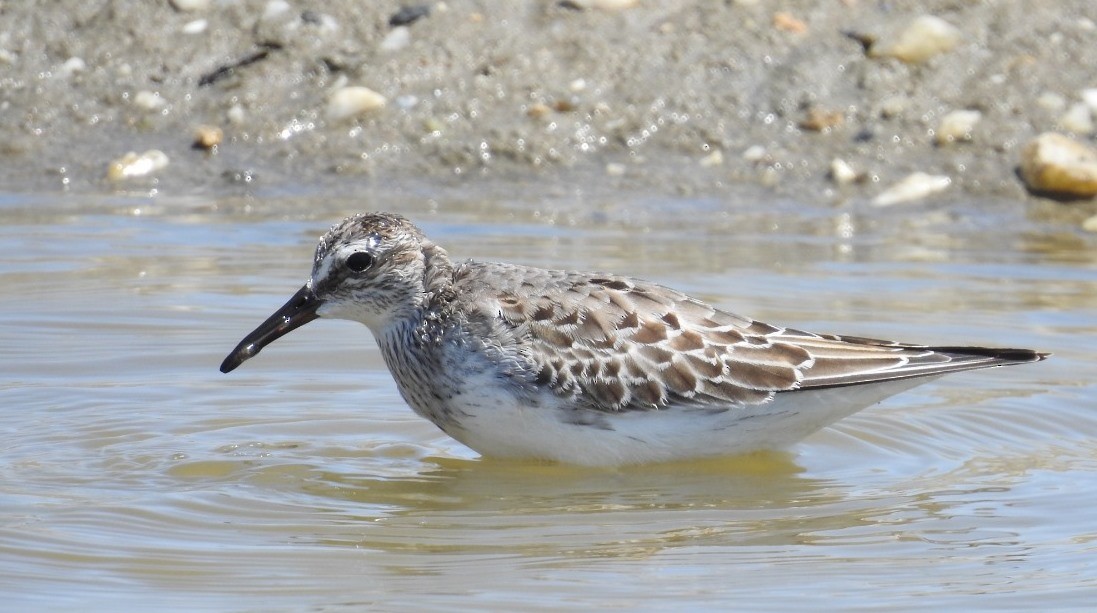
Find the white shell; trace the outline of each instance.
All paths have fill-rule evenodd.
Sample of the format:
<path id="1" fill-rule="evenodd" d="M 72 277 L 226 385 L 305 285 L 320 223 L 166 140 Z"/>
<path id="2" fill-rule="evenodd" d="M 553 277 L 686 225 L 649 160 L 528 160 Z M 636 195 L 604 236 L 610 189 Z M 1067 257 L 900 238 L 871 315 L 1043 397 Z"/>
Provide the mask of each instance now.
<path id="1" fill-rule="evenodd" d="M 951 178 L 943 175 L 930 175 L 919 171 L 908 176 L 877 196 L 872 202 L 875 206 L 885 206 L 922 199 L 930 195 L 947 189 L 951 183 Z"/>
<path id="2" fill-rule="evenodd" d="M 107 178 L 114 181 L 136 178 L 146 176 L 162 169 L 168 165 L 169 159 L 165 153 L 159 150 L 153 149 L 140 154 L 129 152 L 122 157 L 111 162 L 108 168 Z"/>
<path id="3" fill-rule="evenodd" d="M 957 46 L 962 38 L 961 32 L 954 26 L 940 18 L 930 15 L 924 15 L 915 19 L 907 26 L 895 34 L 878 39 L 872 46 L 868 54 L 873 57 L 892 57 L 908 63 L 921 63 L 934 56 L 951 50 Z"/>
<path id="4" fill-rule="evenodd" d="M 387 102 L 384 96 L 368 88 L 359 86 L 347 86 L 335 90 L 331 95 L 328 101 L 326 112 L 328 118 L 336 121 L 350 118 L 384 108 Z"/>

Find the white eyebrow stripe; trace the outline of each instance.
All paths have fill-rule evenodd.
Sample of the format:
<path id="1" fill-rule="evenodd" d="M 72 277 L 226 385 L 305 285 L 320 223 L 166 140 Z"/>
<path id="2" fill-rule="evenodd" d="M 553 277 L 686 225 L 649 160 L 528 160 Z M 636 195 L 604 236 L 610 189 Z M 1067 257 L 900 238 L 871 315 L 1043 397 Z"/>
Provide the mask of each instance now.
<path id="1" fill-rule="evenodd" d="M 327 278 L 331 271 L 335 254 L 329 253 L 325 255 L 321 261 L 317 263 L 312 276 L 312 279 L 314 283 L 320 280 Z"/>
<path id="2" fill-rule="evenodd" d="M 364 251 L 375 253 L 380 243 L 380 237 L 375 234 L 372 234 L 365 238 L 348 244 L 340 245 L 328 251 L 315 265 L 312 277 L 314 284 L 329 276 L 336 261 L 342 258 L 344 253 L 348 255 L 353 252 Z"/>

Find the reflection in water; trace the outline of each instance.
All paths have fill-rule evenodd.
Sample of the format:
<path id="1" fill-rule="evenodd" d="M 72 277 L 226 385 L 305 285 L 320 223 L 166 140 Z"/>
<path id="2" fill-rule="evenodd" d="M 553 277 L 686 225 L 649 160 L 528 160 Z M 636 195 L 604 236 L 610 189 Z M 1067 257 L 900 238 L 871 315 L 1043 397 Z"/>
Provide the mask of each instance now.
<path id="1" fill-rule="evenodd" d="M 365 185 L 350 197 L 196 200 L 105 198 L 7 199 L 0 224 L 0 405 L 0 588 L 12 609 L 173 609 L 499 608 L 557 608 L 599 605 L 645 609 L 773 603 L 772 608 L 807 608 L 823 599 L 837 609 L 908 605 L 994 610 L 1009 606 L 1083 608 L 1092 602 L 1094 538 L 1092 504 L 1097 488 L 1097 387 L 1090 341 L 1097 329 L 1093 242 L 1025 218 L 1017 203 L 956 203 L 948 215 L 917 207 L 884 211 L 721 199 L 668 200 L 639 195 L 553 189 L 503 193 L 457 191 L 433 204 Z M 1053 351 L 1055 358 L 1037 366 L 959 376 L 914 390 L 822 431 L 787 452 L 659 466 L 595 469 L 480 459 L 412 414 L 398 396 L 366 329 L 343 322 L 317 322 L 226 378 L 216 366 L 238 338 L 301 284 L 317 234 L 363 202 L 381 202 L 420 221 L 456 255 L 621 272 L 658 280 L 760 319 L 812 329 L 935 343 L 1011 344 Z"/>
<path id="2" fill-rule="evenodd" d="M 596 513 L 609 510 L 632 511 L 657 508 L 666 510 L 734 506 L 738 501 L 749 506 L 771 504 L 770 497 L 780 493 L 778 505 L 789 497 L 804 499 L 811 490 L 808 482 L 796 476 L 801 471 L 786 454 L 769 453 L 721 460 L 612 469 L 593 469 L 560 465 L 487 459 L 468 460 L 444 458 L 426 458 L 421 464 L 426 468 L 409 478 L 375 479 L 324 472 L 318 483 L 308 490 L 314 495 L 342 499 L 355 504 L 397 504 L 410 514 L 457 508 L 470 512 L 511 517 L 529 513 Z"/>

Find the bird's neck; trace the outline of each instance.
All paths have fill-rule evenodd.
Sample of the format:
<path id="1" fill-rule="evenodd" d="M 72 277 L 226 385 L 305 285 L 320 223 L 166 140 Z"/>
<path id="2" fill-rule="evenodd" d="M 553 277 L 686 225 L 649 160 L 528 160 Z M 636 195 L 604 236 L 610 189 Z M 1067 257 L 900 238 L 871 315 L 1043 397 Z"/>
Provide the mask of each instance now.
<path id="1" fill-rule="evenodd" d="M 422 290 L 401 303 L 401 307 L 388 313 L 386 318 L 376 326 L 367 324 L 383 346 L 387 345 L 393 351 L 400 347 L 422 347 L 441 337 L 441 332 L 450 314 L 450 305 L 455 295 L 453 274 L 454 268 L 444 249 L 425 240 L 422 249 Z"/>
<path id="2" fill-rule="evenodd" d="M 453 295 L 454 275 L 454 267 L 446 251 L 439 246 L 431 242 L 425 241 L 422 250 L 424 261 L 424 283 L 426 308 L 431 309 L 437 309 L 450 301 Z"/>

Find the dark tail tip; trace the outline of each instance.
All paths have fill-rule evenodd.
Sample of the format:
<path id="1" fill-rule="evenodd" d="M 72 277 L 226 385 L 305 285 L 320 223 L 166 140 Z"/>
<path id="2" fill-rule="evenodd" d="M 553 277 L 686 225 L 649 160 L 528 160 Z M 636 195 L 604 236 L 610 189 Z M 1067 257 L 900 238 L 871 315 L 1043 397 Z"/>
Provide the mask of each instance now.
<path id="1" fill-rule="evenodd" d="M 1048 352 L 1041 352 L 1027 349 L 1007 348 L 961 347 L 929 347 L 932 351 L 949 354 L 956 354 L 974 356 L 982 356 L 1008 362 L 1022 363 L 1043 361 L 1053 355 Z"/>

